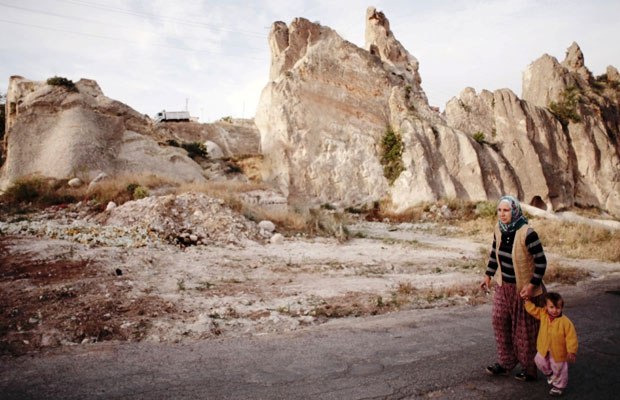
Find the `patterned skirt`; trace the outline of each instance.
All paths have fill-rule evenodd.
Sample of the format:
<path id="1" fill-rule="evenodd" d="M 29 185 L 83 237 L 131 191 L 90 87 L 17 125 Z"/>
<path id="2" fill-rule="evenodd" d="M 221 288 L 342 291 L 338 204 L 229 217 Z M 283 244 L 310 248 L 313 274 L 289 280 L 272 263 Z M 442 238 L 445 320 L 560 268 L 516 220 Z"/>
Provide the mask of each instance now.
<path id="1" fill-rule="evenodd" d="M 536 353 L 536 341 L 539 328 L 539 321 L 526 312 L 524 303 L 516 289 L 516 284 L 504 283 L 500 286 L 495 287 L 492 321 L 496 340 L 497 348 L 498 364 L 510 371 L 519 363 L 523 371 L 529 375 L 537 377 L 537 368 L 534 360 Z M 532 303 L 540 307 L 544 306 L 545 290 L 541 295 L 531 298 Z"/>

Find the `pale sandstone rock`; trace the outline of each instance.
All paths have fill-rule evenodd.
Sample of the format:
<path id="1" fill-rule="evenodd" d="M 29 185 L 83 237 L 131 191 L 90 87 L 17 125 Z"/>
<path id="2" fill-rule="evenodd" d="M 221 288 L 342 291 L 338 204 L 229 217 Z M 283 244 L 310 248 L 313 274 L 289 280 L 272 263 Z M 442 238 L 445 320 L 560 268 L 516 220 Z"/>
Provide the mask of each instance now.
<path id="1" fill-rule="evenodd" d="M 388 199 L 397 212 L 421 202 L 445 198 L 472 200 L 496 199 L 507 193 L 516 195 L 526 203 L 545 209 L 562 209 L 576 205 L 598 206 L 620 216 L 618 150 L 618 102 L 594 93 L 591 102 L 608 105 L 606 113 L 613 114 L 602 121 L 596 116 L 604 113 L 580 104 L 578 112 L 584 115 L 582 123 L 568 123 L 568 135 L 559 120 L 545 107 L 562 99 L 562 93 L 569 87 L 586 88 L 592 79 L 577 45 L 572 45 L 563 64 L 547 54 L 528 67 L 524 75 L 524 102 L 509 90 L 483 91 L 478 95 L 470 87 L 447 104 L 444 117 L 429 106 L 421 88 L 417 62 L 394 37 L 383 14 L 369 7 L 366 24 L 366 52 L 347 42 L 330 29 L 299 18 L 287 26 L 281 22 L 273 24 L 269 40 L 272 51 L 270 81 L 263 91 L 255 120 L 261 134 L 261 147 L 264 154 L 263 178 L 276 184 L 287 197 L 308 196 L 318 202 L 345 205 Z M 380 158 L 381 141 L 388 126 L 401 135 L 404 146 L 402 157 L 404 170 L 391 186 L 384 176 Z"/>
<path id="2" fill-rule="evenodd" d="M 270 239 L 270 243 L 273 244 L 280 244 L 284 243 L 284 237 L 282 234 L 278 233 L 275 233 Z"/>
<path id="3" fill-rule="evenodd" d="M 71 178 L 67 183 L 69 187 L 75 188 L 79 187 L 83 185 L 83 182 L 78 178 Z"/>
<path id="4" fill-rule="evenodd" d="M 371 54 L 379 56 L 382 61 L 393 68 L 392 73 L 402 76 L 407 83 L 413 83 L 411 89 L 414 95 L 419 97 L 428 103 L 426 96 L 420 85 L 422 81 L 419 72 L 419 63 L 417 59 L 409 53 L 395 37 L 390 29 L 389 21 L 382 12 L 378 11 L 373 7 L 369 7 L 366 12 L 365 47 Z"/>
<path id="5" fill-rule="evenodd" d="M 155 131 L 158 139 L 163 140 L 173 138 L 180 142 L 197 142 L 204 143 L 207 147 L 209 158 L 216 159 L 223 157 L 231 157 L 256 154 L 260 154 L 260 134 L 252 119 L 231 118 L 210 123 L 180 122 L 165 124 L 156 124 Z"/>
<path id="6" fill-rule="evenodd" d="M 593 78 L 591 73 L 585 65 L 584 56 L 580 48 L 576 42 L 573 42 L 567 50 L 565 60 L 561 63 L 565 67 L 571 72 L 577 75 L 585 82 L 591 82 L 592 78 Z"/>
<path id="7" fill-rule="evenodd" d="M 205 141 L 204 144 L 207 151 L 208 157 L 211 159 L 218 159 L 223 158 L 224 154 L 220 146 L 215 143 L 211 141 Z"/>
<path id="8" fill-rule="evenodd" d="M 10 79 L 7 97 L 7 130 L 5 137 L 6 160 L 0 172 L 0 190 L 19 178 L 28 175 L 39 175 L 56 178 L 69 178 L 79 172 L 91 180 L 100 170 L 112 176 L 129 173 L 152 173 L 183 181 L 204 181 L 201 168 L 178 149 L 161 147 L 147 135 L 152 129 L 150 120 L 127 106 L 104 96 L 96 82 L 83 79 L 76 83 L 77 92 L 69 91 L 62 87 L 49 85 L 44 82 L 35 82 L 15 76 Z"/>
<path id="9" fill-rule="evenodd" d="M 268 220 L 263 220 L 259 222 L 258 227 L 262 230 L 271 233 L 275 231 L 276 227 L 274 223 Z"/>
<path id="10" fill-rule="evenodd" d="M 612 81 L 619 82 L 620 80 L 620 74 L 618 70 L 613 66 L 608 66 L 606 69 L 606 73 L 608 81 Z"/>

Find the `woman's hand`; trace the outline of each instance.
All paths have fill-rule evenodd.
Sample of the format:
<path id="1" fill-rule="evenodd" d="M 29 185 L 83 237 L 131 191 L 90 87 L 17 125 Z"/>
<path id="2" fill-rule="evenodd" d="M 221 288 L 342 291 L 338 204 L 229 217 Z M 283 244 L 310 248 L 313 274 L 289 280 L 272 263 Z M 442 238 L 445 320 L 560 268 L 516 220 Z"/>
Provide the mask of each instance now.
<path id="1" fill-rule="evenodd" d="M 529 283 L 523 287 L 519 294 L 522 299 L 529 299 L 531 298 L 534 291 L 535 287 L 533 284 Z"/>
<path id="2" fill-rule="evenodd" d="M 570 363 L 574 363 L 576 360 L 576 354 L 572 353 L 568 353 L 567 356 L 567 361 Z"/>
<path id="3" fill-rule="evenodd" d="M 490 276 L 485 274 L 484 277 L 484 278 L 479 287 L 487 293 L 489 293 L 491 284 L 491 278 Z"/>

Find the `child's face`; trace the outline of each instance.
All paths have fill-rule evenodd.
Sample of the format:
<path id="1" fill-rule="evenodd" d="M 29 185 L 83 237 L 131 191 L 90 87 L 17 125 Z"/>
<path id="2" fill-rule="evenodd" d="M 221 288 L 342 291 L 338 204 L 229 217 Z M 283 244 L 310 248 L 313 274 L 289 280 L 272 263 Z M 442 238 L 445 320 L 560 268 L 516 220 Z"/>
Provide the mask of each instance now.
<path id="1" fill-rule="evenodd" d="M 555 318 L 559 316 L 562 312 L 562 308 L 563 306 L 561 302 L 560 301 L 556 307 L 551 300 L 547 300 L 546 303 L 546 310 L 549 315 Z"/>

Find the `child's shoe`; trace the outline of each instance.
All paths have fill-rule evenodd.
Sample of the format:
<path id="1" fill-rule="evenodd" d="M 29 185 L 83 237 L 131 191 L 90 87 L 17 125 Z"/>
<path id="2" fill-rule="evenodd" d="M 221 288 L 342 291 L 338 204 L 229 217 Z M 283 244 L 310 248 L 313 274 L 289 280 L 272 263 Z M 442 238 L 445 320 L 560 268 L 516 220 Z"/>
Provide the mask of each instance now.
<path id="1" fill-rule="evenodd" d="M 515 375 L 515 379 L 519 380 L 520 381 L 527 382 L 536 381 L 538 377 L 527 374 L 525 371 L 521 371 L 523 372 L 520 372 Z"/>
<path id="2" fill-rule="evenodd" d="M 549 374 L 551 375 L 546 375 L 547 381 L 548 384 L 551 385 L 554 383 L 555 379 L 553 375 L 554 374 Z"/>
<path id="3" fill-rule="evenodd" d="M 508 375 L 508 370 L 504 368 L 498 363 L 486 367 L 486 370 L 487 374 L 495 376 L 504 376 Z"/>
<path id="4" fill-rule="evenodd" d="M 549 394 L 549 395 L 554 396 L 560 396 L 563 394 L 563 390 L 554 386 L 550 389 Z"/>

